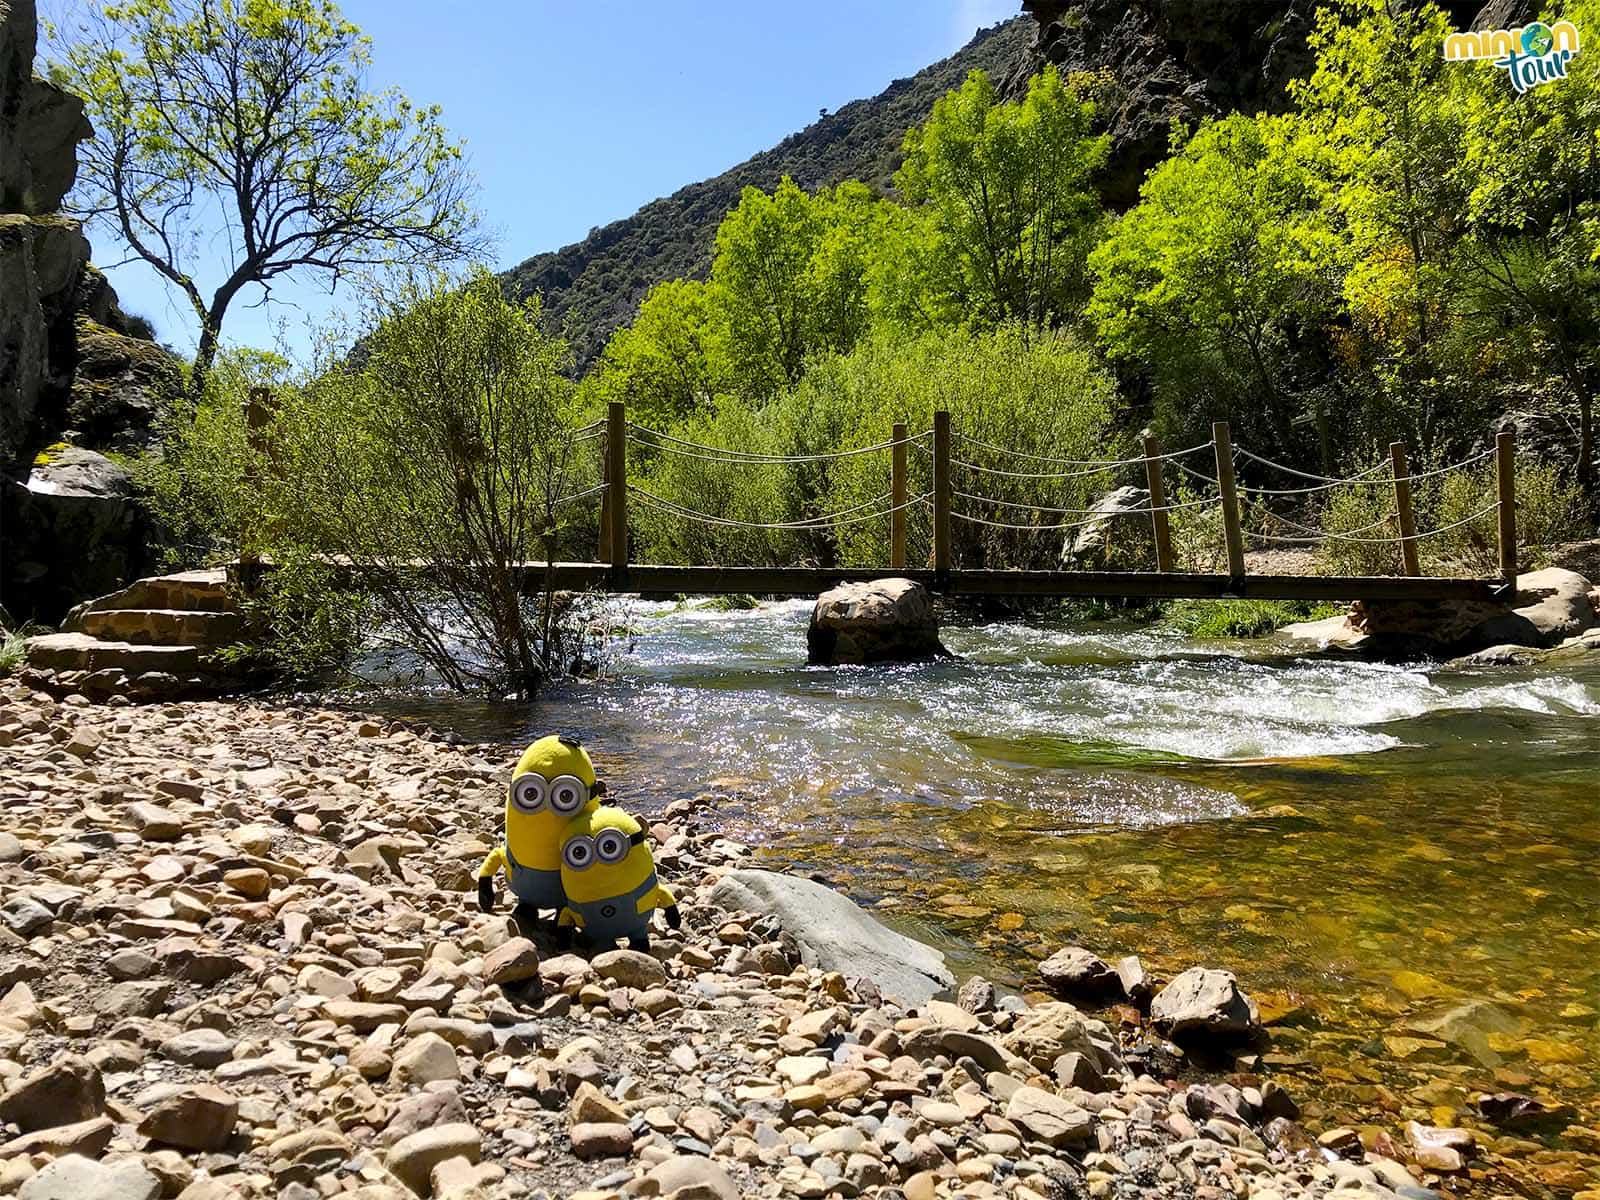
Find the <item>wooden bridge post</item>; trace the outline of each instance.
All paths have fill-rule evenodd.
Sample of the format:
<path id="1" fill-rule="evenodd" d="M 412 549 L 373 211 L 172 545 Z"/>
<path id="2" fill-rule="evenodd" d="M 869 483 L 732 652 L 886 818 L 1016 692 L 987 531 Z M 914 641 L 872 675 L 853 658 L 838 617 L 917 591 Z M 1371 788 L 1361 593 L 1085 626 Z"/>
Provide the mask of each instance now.
<path id="1" fill-rule="evenodd" d="M 1406 449 L 1403 442 L 1393 442 L 1390 446 L 1392 476 L 1393 480 L 1397 519 L 1401 540 L 1402 574 L 1409 576 L 1421 575 L 1416 539 L 1416 533 Z"/>
<path id="2" fill-rule="evenodd" d="M 1514 585 L 1518 574 L 1516 517 L 1514 487 L 1515 483 L 1515 431 L 1505 430 L 1496 434 L 1496 457 L 1498 496 L 1498 531 L 1500 568 L 1501 578 L 1507 583 Z"/>
<path id="3" fill-rule="evenodd" d="M 619 579 L 626 571 L 628 562 L 626 455 L 627 441 L 627 422 L 624 402 L 608 403 L 606 449 L 606 507 L 604 527 L 613 577 Z"/>
<path id="4" fill-rule="evenodd" d="M 1157 570 L 1163 573 L 1171 572 L 1175 566 L 1171 541 L 1168 515 L 1165 509 L 1167 504 L 1160 457 L 1161 449 L 1159 440 L 1152 436 L 1145 436 L 1142 442 L 1150 501 Z"/>
<path id="5" fill-rule="evenodd" d="M 1231 579 L 1242 579 L 1245 573 L 1244 554 L 1239 507 L 1234 474 L 1230 431 L 1228 422 L 1213 422 L 1213 441 L 1222 510 L 1229 574 Z"/>
<path id="6" fill-rule="evenodd" d="M 934 549 L 934 570 L 940 573 L 949 572 L 951 564 L 950 510 L 951 506 L 950 451 L 950 416 L 949 411 L 941 410 L 934 413 L 933 437 L 934 503 L 933 533 Z"/>
<path id="7" fill-rule="evenodd" d="M 891 539 L 890 568 L 902 570 L 906 568 L 907 538 L 907 511 L 906 507 L 908 496 L 907 473 L 907 425 L 899 421 L 892 426 L 891 474 Z"/>
<path id="8" fill-rule="evenodd" d="M 243 408 L 248 453 L 245 462 L 245 482 L 247 491 L 255 493 L 260 485 L 262 459 L 270 453 L 268 429 L 274 416 L 271 389 L 262 385 L 249 388 Z M 238 582 L 245 593 L 253 593 L 258 589 L 262 574 L 258 529 L 251 524 L 258 519 L 253 502 L 250 515 L 246 517 L 240 530 Z"/>

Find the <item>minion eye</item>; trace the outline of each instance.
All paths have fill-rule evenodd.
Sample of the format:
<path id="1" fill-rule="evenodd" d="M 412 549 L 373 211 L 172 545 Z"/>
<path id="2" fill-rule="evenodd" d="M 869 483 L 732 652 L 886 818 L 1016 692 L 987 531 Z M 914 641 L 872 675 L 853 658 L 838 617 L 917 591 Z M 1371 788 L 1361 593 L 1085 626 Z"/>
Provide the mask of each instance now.
<path id="1" fill-rule="evenodd" d="M 596 838 L 595 852 L 602 861 L 609 863 L 621 862 L 626 856 L 628 851 L 628 840 L 616 831 L 606 831 Z"/>
<path id="2" fill-rule="evenodd" d="M 512 802 L 518 810 L 528 813 L 536 812 L 543 807 L 546 801 L 547 788 L 545 779 L 536 773 L 529 772 L 517 777 L 512 782 L 510 791 Z"/>
<path id="3" fill-rule="evenodd" d="M 550 802 L 555 811 L 564 815 L 570 815 L 577 812 L 587 800 L 588 789 L 577 776 L 563 775 L 553 780 L 550 786 Z"/>
<path id="4" fill-rule="evenodd" d="M 571 869 L 580 871 L 588 868 L 593 864 L 595 853 L 593 842 L 587 836 L 579 835 L 567 841 L 562 850 L 563 863 Z"/>

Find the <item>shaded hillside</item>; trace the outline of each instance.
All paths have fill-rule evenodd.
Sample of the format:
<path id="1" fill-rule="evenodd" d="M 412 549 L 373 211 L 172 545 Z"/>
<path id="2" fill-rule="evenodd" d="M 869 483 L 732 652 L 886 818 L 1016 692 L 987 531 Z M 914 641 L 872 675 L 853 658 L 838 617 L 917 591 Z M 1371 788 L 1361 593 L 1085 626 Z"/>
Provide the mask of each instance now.
<path id="1" fill-rule="evenodd" d="M 570 328 L 580 370 L 596 356 L 613 329 L 629 320 L 651 285 L 670 278 L 705 275 L 717 225 L 748 184 L 771 190 L 787 174 L 808 191 L 855 177 L 885 189 L 899 161 L 899 151 L 906 129 L 924 120 L 938 96 L 959 84 L 970 70 L 981 67 L 1000 79 L 1022 62 L 1038 27 L 1032 19 L 1020 17 L 981 33 L 956 54 L 892 84 L 874 98 L 852 102 L 718 176 L 685 187 L 593 232 L 579 243 L 532 257 L 503 275 L 518 296 L 542 291 L 550 317 Z"/>

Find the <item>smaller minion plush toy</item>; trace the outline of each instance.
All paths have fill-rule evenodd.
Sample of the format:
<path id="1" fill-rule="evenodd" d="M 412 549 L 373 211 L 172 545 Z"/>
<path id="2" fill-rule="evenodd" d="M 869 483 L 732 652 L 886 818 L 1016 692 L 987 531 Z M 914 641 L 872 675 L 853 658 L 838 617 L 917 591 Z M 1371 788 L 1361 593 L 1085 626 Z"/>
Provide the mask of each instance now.
<path id="1" fill-rule="evenodd" d="M 527 748 L 514 768 L 505 806 L 503 843 L 487 855 L 478 872 L 478 900 L 481 911 L 491 912 L 496 903 L 494 877 L 504 869 L 521 918 L 536 921 L 539 909 L 560 912 L 567 902 L 562 883 L 561 845 L 564 828 L 575 816 L 595 810 L 605 789 L 586 750 L 574 739 L 551 734 L 536 741 Z"/>
<path id="2" fill-rule="evenodd" d="M 617 939 L 626 939 L 631 949 L 648 950 L 651 911 L 664 908 L 668 926 L 678 929 L 681 920 L 673 893 L 657 880 L 654 861 L 639 821 L 620 809 L 602 805 L 577 816 L 567 824 L 560 845 L 560 876 L 567 903 L 558 918 L 559 927 L 576 929 L 589 945 L 613 945 Z"/>

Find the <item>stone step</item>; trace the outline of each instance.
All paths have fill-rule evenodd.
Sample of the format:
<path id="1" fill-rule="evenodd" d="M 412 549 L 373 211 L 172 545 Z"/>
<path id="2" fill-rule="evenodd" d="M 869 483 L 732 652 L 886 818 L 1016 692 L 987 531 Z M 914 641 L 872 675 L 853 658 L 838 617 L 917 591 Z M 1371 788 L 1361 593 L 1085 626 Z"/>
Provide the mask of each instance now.
<path id="1" fill-rule="evenodd" d="M 49 672 L 119 670 L 131 676 L 152 672 L 188 674 L 201 670 L 202 649 L 194 645 L 153 645 L 101 639 L 79 632 L 65 632 L 29 638 L 26 643 L 26 664 L 32 671 Z"/>
<path id="2" fill-rule="evenodd" d="M 77 631 L 94 638 L 144 645 L 188 645 L 211 648 L 226 646 L 236 640 L 243 626 L 240 613 L 228 611 L 179 610 L 160 608 L 119 608 L 88 611 L 80 615 Z"/>
<path id="3" fill-rule="evenodd" d="M 190 571 L 139 579 L 120 591 L 88 601 L 76 607 L 63 624 L 63 628 L 72 631 L 80 629 L 85 615 L 90 612 L 123 609 L 127 610 L 152 609 L 179 611 L 228 612 L 237 609 L 223 568 Z"/>

